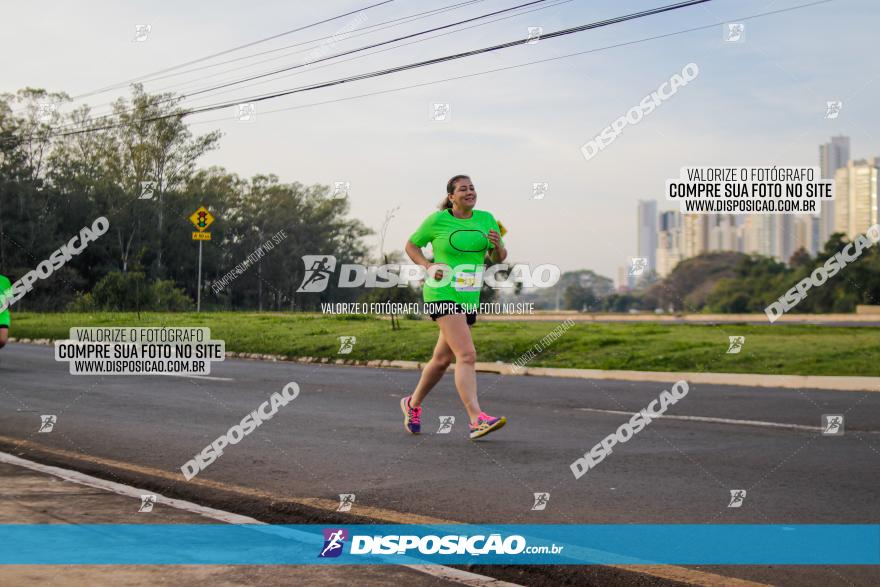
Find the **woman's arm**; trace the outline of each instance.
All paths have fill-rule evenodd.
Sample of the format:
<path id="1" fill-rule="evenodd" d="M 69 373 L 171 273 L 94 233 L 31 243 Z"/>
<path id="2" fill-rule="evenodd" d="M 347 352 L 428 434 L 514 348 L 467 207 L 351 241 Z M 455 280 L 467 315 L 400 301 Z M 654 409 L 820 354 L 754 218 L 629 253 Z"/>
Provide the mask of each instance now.
<path id="1" fill-rule="evenodd" d="M 443 276 L 443 266 L 433 263 L 426 258 L 419 246 L 408 240 L 405 246 L 405 250 L 407 254 L 412 261 L 426 270 L 426 274 L 431 274 L 432 270 L 434 266 L 433 275 L 434 279 L 440 281 Z"/>
<path id="2" fill-rule="evenodd" d="M 493 248 L 489 255 L 490 260 L 494 263 L 501 263 L 507 258 L 507 249 L 501 244 L 500 235 L 496 230 L 489 230 L 488 237 L 489 241 L 493 244 Z"/>
<path id="3" fill-rule="evenodd" d="M 423 267 L 426 269 L 429 267 L 430 263 L 422 252 L 421 248 L 414 244 L 412 241 L 408 240 L 405 246 L 405 251 L 411 260 L 418 265 Z"/>

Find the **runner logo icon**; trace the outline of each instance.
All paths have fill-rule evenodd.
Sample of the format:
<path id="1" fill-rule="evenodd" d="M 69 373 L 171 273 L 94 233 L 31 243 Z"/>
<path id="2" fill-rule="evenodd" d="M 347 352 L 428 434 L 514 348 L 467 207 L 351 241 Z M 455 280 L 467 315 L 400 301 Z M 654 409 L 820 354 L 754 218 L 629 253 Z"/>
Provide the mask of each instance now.
<path id="1" fill-rule="evenodd" d="M 834 119 L 838 118 L 841 111 L 843 105 L 842 101 L 835 100 L 833 101 L 826 101 L 826 110 L 825 119 Z"/>
<path id="2" fill-rule="evenodd" d="M 156 185 L 156 181 L 140 181 L 141 191 L 140 195 L 138 199 L 144 199 L 149 200 L 153 198 Z"/>
<path id="3" fill-rule="evenodd" d="M 330 199 L 343 199 L 349 197 L 351 188 L 351 181 L 334 181 L 334 189 Z"/>
<path id="4" fill-rule="evenodd" d="M 631 257 L 630 269 L 629 270 L 629 275 L 637 276 L 642 275 L 647 267 L 648 263 L 648 259 L 640 257 Z"/>
<path id="5" fill-rule="evenodd" d="M 323 529 L 324 539 L 323 546 L 318 558 L 334 558 L 340 556 L 343 551 L 344 542 L 349 538 L 348 531 L 344 529 Z"/>
<path id="6" fill-rule="evenodd" d="M 439 416 L 440 424 L 436 434 L 446 434 L 450 433 L 455 422 L 455 416 Z"/>
<path id="7" fill-rule="evenodd" d="M 533 182 L 533 192 L 532 199 L 536 200 L 543 199 L 546 195 L 549 190 L 549 182 Z"/>
<path id="8" fill-rule="evenodd" d="M 346 512 L 350 511 L 354 503 L 356 498 L 355 494 L 339 494 L 340 503 L 337 509 L 338 512 Z"/>
<path id="9" fill-rule="evenodd" d="M 356 336 L 339 336 L 340 346 L 339 350 L 337 354 L 350 354 L 352 351 L 356 342 Z"/>
<path id="10" fill-rule="evenodd" d="M 301 285 L 296 292 L 301 293 L 312 293 L 321 292 L 325 290 L 329 282 L 329 278 L 336 266 L 336 260 L 335 256 L 329 255 L 304 255 L 303 260 L 306 270 L 306 274 Z"/>
<path id="11" fill-rule="evenodd" d="M 550 495 L 549 493 L 534 493 L 534 503 L 532 507 L 532 511 L 538 511 L 545 510 L 547 505 L 549 501 Z"/>
<path id="12" fill-rule="evenodd" d="M 738 508 L 742 506 L 747 493 L 746 490 L 730 490 L 730 501 L 727 507 L 730 508 Z"/>
<path id="13" fill-rule="evenodd" d="M 742 23 L 726 23 L 725 34 L 724 41 L 734 43 L 739 43 L 744 41 L 745 33 L 745 25 Z"/>
<path id="14" fill-rule="evenodd" d="M 729 347 L 726 354 L 738 354 L 742 349 L 744 345 L 745 340 L 745 336 L 729 336 Z"/>
<path id="15" fill-rule="evenodd" d="M 137 512 L 142 512 L 147 513 L 152 512 L 155 505 L 157 501 L 157 496 L 152 494 L 145 494 L 141 496 L 141 504 Z"/>
<path id="16" fill-rule="evenodd" d="M 57 421 L 57 415 L 41 415 L 41 424 L 38 433 L 48 433 L 52 432 Z"/>
<path id="17" fill-rule="evenodd" d="M 526 44 L 535 44 L 539 41 L 541 36 L 543 32 L 543 27 L 528 27 L 528 34 Z"/>
<path id="18" fill-rule="evenodd" d="M 844 416 L 841 414 L 822 414 L 822 435 L 843 435 L 844 429 Z"/>

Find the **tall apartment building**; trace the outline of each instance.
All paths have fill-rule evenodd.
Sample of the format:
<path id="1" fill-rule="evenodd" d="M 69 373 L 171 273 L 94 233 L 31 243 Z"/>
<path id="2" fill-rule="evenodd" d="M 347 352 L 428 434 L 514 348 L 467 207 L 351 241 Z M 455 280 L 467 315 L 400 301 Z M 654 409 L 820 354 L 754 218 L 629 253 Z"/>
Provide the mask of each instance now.
<path id="1" fill-rule="evenodd" d="M 728 214 L 713 214 L 708 217 L 708 251 L 740 251 L 742 247 L 741 244 L 741 232 L 736 215 Z"/>
<path id="2" fill-rule="evenodd" d="M 753 214 L 747 216 L 743 227 L 743 245 L 741 251 L 747 254 L 758 254 L 764 256 L 772 257 L 778 261 L 787 263 L 796 249 L 796 224 L 795 215 L 787 214 Z"/>
<path id="3" fill-rule="evenodd" d="M 801 248 L 805 249 L 811 256 L 815 256 L 818 250 L 824 246 L 824 242 L 820 240 L 820 230 L 821 218 L 816 216 L 804 214 L 794 216 L 794 240 L 793 244 L 795 252 Z"/>
<path id="4" fill-rule="evenodd" d="M 852 239 L 857 235 L 865 232 L 868 227 L 878 223 L 878 187 L 880 187 L 880 157 L 865 160 L 849 161 L 846 166 L 837 170 L 835 174 L 835 218 L 834 231 L 845 233 L 848 238 Z"/>
<path id="5" fill-rule="evenodd" d="M 656 272 L 660 278 L 667 277 L 683 258 L 681 244 L 681 213 L 676 211 L 661 212 L 658 218 L 658 240 L 656 254 Z"/>
<path id="6" fill-rule="evenodd" d="M 796 232 L 795 227 L 797 215 L 789 214 L 773 215 L 775 222 L 775 235 L 773 245 L 773 256 L 778 260 L 787 263 L 795 251 Z"/>
<path id="7" fill-rule="evenodd" d="M 846 136 L 835 136 L 828 142 L 819 146 L 819 165 L 823 179 L 835 179 L 835 173 L 837 169 L 846 167 L 850 157 L 850 139 Z M 819 228 L 819 241 L 816 248 L 822 248 L 829 237 L 835 230 L 836 222 L 835 217 L 837 197 L 832 201 L 823 201 L 821 205 Z"/>
<path id="8" fill-rule="evenodd" d="M 681 247 L 683 258 L 690 258 L 696 256 L 709 250 L 709 214 L 682 214 L 681 242 Z"/>
<path id="9" fill-rule="evenodd" d="M 634 280 L 632 276 L 629 275 L 629 267 L 623 266 L 619 266 L 617 270 L 616 289 L 617 293 L 627 293 L 632 289 Z"/>
<path id="10" fill-rule="evenodd" d="M 663 278 L 669 275 L 684 258 L 682 254 L 681 245 L 681 234 L 679 230 L 667 232 L 661 232 L 659 236 L 659 243 L 657 251 L 657 273 L 658 277 Z"/>
<path id="11" fill-rule="evenodd" d="M 773 256 L 774 246 L 775 229 L 772 215 L 763 215 L 755 214 L 746 217 L 744 225 L 743 238 L 743 252 L 747 254 L 756 254 L 764 256 Z"/>
<path id="12" fill-rule="evenodd" d="M 681 213 L 675 209 L 670 211 L 665 211 L 660 213 L 658 217 L 658 227 L 660 232 L 679 230 L 681 225 Z"/>
<path id="13" fill-rule="evenodd" d="M 656 255 L 658 236 L 657 202 L 654 200 L 639 200 L 637 211 L 638 222 L 637 231 L 637 246 L 638 256 L 648 259 L 646 273 L 649 271 L 656 271 Z"/>

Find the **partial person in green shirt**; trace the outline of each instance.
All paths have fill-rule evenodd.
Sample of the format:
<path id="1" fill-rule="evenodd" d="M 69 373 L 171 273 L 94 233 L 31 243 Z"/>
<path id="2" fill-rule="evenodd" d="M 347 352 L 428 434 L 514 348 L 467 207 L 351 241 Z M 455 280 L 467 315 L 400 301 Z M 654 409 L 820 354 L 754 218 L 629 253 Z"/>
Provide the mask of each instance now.
<path id="1" fill-rule="evenodd" d="M 0 348 L 4 347 L 8 341 L 10 322 L 11 324 L 10 312 L 9 308 L 7 306 L 0 314 Z M 0 296 L 12 296 L 12 285 L 8 278 L 0 274 Z"/>
<path id="2" fill-rule="evenodd" d="M 421 403 L 443 375 L 455 359 L 455 384 L 469 417 L 471 439 L 475 439 L 501 428 L 506 422 L 506 417 L 492 417 L 481 410 L 478 400 L 475 365 L 476 353 L 470 328 L 475 322 L 480 290 L 480 274 L 487 253 L 492 263 L 502 263 L 507 256 L 499 225 L 491 213 L 475 209 L 477 194 L 470 176 L 456 174 L 446 185 L 446 196 L 438 211 L 428 216 L 406 243 L 405 250 L 413 262 L 425 268 L 427 273 L 423 294 L 424 303 L 431 306 L 430 315 L 439 325 L 440 333 L 431 359 L 422 372 L 420 380 L 413 394 L 401 400 L 405 428 L 412 434 L 420 434 Z M 430 243 L 435 260 L 428 261 L 421 249 Z"/>

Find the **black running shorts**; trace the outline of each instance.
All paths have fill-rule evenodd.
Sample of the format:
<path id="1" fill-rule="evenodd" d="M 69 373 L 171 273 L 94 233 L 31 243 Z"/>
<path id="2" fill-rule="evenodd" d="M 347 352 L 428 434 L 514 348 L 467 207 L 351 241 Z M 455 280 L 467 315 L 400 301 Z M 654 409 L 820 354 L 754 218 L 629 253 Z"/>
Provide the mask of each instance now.
<path id="1" fill-rule="evenodd" d="M 458 303 L 450 301 L 440 301 L 438 302 L 432 302 L 428 303 L 431 313 L 429 314 L 432 320 L 436 321 L 440 317 L 455 314 L 465 314 L 467 324 L 470 326 L 476 322 L 477 316 L 476 312 L 467 313 L 464 307 Z"/>

